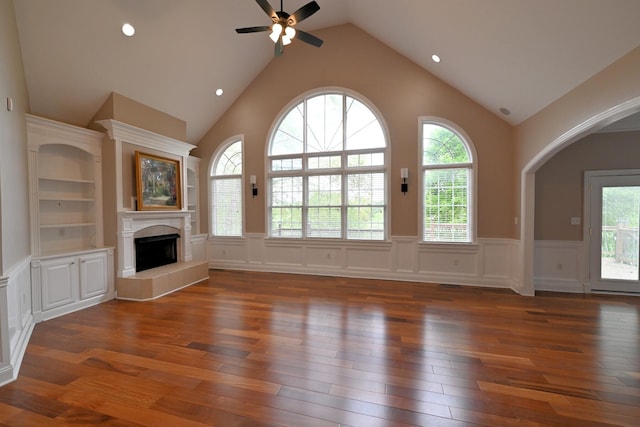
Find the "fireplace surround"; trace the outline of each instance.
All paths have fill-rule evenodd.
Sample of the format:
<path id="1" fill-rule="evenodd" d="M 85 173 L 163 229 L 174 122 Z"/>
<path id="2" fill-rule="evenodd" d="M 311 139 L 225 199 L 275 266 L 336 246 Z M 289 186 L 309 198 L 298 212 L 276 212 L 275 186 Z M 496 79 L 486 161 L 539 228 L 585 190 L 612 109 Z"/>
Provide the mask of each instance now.
<path id="1" fill-rule="evenodd" d="M 153 237 L 171 234 L 176 236 L 176 262 L 187 262 L 192 261 L 190 213 L 186 211 L 123 211 L 118 214 L 118 266 L 117 277 L 127 277 L 135 275 L 137 271 L 136 264 L 136 239 Z"/>

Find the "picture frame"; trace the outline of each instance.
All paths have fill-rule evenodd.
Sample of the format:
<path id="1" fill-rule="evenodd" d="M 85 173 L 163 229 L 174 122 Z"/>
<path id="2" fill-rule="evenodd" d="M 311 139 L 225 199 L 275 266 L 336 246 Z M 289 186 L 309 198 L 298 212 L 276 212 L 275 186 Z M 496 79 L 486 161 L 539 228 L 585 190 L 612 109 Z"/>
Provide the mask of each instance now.
<path id="1" fill-rule="evenodd" d="M 137 151 L 135 153 L 136 176 L 137 210 L 182 210 L 181 184 L 180 161 Z"/>

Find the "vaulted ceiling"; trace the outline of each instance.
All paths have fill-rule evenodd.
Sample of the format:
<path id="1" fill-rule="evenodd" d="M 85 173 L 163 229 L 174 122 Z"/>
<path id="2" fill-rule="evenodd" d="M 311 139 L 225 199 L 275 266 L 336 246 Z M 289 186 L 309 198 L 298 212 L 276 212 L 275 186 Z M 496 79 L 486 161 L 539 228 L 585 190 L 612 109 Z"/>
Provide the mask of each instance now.
<path id="1" fill-rule="evenodd" d="M 31 112 L 85 126 L 112 91 L 187 121 L 187 141 L 195 144 L 270 61 L 276 60 L 268 33 L 236 35 L 235 28 L 270 24 L 270 20 L 254 0 L 14 0 L 16 16 L 30 102 Z M 308 32 L 345 23 L 354 24 L 514 125 L 525 120 L 636 47 L 640 45 L 640 0 L 318 0 L 321 10 L 297 26 Z M 309 0 L 285 0 L 283 9 L 292 13 Z M 125 37 L 119 29 L 127 21 L 137 28 L 134 37 Z M 441 63 L 432 62 L 432 53 L 441 56 Z M 270 0 L 275 10 L 280 10 L 280 2 Z M 219 87 L 225 91 L 219 98 L 215 92 Z M 305 44 L 294 48 L 317 49 Z M 508 109 L 511 115 L 501 114 L 499 109 Z"/>

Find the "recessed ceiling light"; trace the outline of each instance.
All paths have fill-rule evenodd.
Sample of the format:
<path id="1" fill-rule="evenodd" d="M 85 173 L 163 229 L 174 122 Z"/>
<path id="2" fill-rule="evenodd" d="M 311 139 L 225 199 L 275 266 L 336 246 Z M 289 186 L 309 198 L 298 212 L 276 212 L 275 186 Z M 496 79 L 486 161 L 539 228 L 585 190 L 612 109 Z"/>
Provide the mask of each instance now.
<path id="1" fill-rule="evenodd" d="M 215 93 L 218 96 L 222 96 L 224 92 L 223 89 L 220 88 L 216 90 Z"/>
<path id="2" fill-rule="evenodd" d="M 434 62 L 439 63 L 441 60 L 439 56 L 435 54 L 433 54 L 432 57 L 431 57 Z"/>
<path id="3" fill-rule="evenodd" d="M 511 114 L 510 110 L 504 107 L 502 107 L 498 110 L 504 115 L 509 115 Z"/>
<path id="4" fill-rule="evenodd" d="M 130 37 L 134 35 L 135 33 L 135 29 L 131 24 L 127 23 L 124 23 L 122 27 L 122 32 L 125 36 Z"/>

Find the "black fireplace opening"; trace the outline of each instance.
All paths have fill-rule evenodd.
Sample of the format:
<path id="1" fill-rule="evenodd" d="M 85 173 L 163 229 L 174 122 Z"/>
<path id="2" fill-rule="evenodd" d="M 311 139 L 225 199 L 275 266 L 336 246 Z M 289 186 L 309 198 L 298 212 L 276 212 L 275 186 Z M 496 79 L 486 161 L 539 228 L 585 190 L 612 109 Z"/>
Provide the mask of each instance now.
<path id="1" fill-rule="evenodd" d="M 136 266 L 136 272 L 138 272 L 177 262 L 177 241 L 180 236 L 179 234 L 167 234 L 154 236 L 135 238 Z"/>

